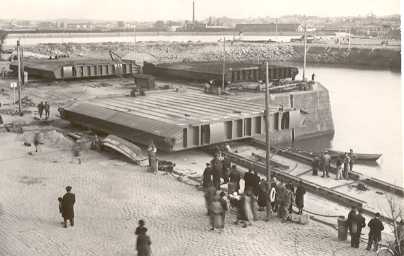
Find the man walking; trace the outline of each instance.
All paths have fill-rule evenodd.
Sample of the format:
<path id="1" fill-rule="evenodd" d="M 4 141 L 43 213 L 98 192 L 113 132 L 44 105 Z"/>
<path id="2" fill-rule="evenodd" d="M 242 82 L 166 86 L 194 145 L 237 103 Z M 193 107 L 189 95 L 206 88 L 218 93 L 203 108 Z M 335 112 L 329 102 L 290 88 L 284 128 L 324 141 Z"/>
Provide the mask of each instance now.
<path id="1" fill-rule="evenodd" d="M 75 194 L 71 192 L 72 188 L 71 186 L 67 186 L 66 188 L 66 192 L 62 199 L 62 206 L 64 222 L 64 227 L 67 228 L 67 221 L 68 219 L 72 227 L 73 225 L 74 227 L 74 210 L 75 198 Z"/>
<path id="2" fill-rule="evenodd" d="M 378 247 L 378 244 L 381 240 L 381 231 L 384 230 L 384 227 L 381 221 L 380 220 L 380 214 L 378 213 L 376 213 L 374 218 L 373 218 L 369 221 L 368 226 L 370 228 L 368 236 L 368 244 L 366 249 L 369 250 L 371 249 L 373 243 L 374 251 L 377 251 Z"/>

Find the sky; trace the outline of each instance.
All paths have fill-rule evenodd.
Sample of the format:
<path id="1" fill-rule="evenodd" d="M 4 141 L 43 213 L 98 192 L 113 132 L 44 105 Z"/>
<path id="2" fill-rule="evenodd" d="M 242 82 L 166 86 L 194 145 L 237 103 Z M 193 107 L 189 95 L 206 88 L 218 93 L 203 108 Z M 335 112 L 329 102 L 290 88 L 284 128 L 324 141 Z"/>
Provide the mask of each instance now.
<path id="1" fill-rule="evenodd" d="M 159 20 L 192 20 L 192 0 L 7 0 L 1 3 L 1 19 L 32 19 L 41 20 L 62 18 L 77 19 L 122 20 L 150 21 Z M 225 16 L 235 18 L 262 17 L 278 17 L 284 15 L 294 14 L 324 16 L 349 16 L 366 15 L 372 13 L 376 15 L 400 14 L 400 0 L 275 0 L 195 0 L 196 8 L 196 19 L 204 19 L 210 16 L 219 17 Z"/>

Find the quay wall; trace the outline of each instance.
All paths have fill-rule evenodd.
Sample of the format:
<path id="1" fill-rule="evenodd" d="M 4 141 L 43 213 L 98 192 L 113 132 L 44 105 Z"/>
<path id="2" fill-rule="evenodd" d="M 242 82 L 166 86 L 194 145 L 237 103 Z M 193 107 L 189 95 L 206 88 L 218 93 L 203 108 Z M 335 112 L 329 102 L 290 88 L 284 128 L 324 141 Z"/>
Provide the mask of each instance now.
<path id="1" fill-rule="evenodd" d="M 271 101 L 271 105 L 281 105 L 285 108 L 295 108 L 300 109 L 304 117 L 299 127 L 285 130 L 271 130 L 271 143 L 276 144 L 289 143 L 294 141 L 325 135 L 334 134 L 334 125 L 332 116 L 330 99 L 328 91 L 325 87 L 318 83 L 316 83 L 311 91 L 299 91 L 291 93 L 273 94 Z"/>

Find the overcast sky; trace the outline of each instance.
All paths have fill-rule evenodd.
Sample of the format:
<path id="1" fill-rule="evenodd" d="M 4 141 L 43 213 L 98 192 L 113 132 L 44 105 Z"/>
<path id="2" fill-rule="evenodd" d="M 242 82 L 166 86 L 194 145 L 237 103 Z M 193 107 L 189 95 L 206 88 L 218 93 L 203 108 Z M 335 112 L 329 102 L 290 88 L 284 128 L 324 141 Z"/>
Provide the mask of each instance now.
<path id="1" fill-rule="evenodd" d="M 2 1 L 0 18 L 17 19 L 50 19 L 61 18 L 84 19 L 125 20 L 150 21 L 161 19 L 166 20 L 183 20 L 192 18 L 192 0 L 6 0 Z M 196 6 L 196 19 L 202 19 L 212 16 L 220 17 L 225 16 L 236 18 L 261 17 L 269 16 L 274 17 L 290 14 L 297 14 L 323 16 L 348 16 L 365 15 L 371 13 L 378 15 L 400 14 L 400 0 L 195 0 Z"/>

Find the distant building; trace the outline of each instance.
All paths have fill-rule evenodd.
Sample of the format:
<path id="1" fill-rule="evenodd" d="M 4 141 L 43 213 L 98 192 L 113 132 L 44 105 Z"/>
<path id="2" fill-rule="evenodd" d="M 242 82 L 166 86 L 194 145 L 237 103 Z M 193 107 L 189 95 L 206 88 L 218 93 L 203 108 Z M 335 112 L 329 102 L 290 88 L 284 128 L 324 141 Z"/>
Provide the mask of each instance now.
<path id="1" fill-rule="evenodd" d="M 236 24 L 236 28 L 235 26 L 236 31 L 241 32 L 297 32 L 300 25 L 301 24 L 294 24 L 278 23 L 280 24 L 274 23 L 270 23 L 268 24 Z"/>

